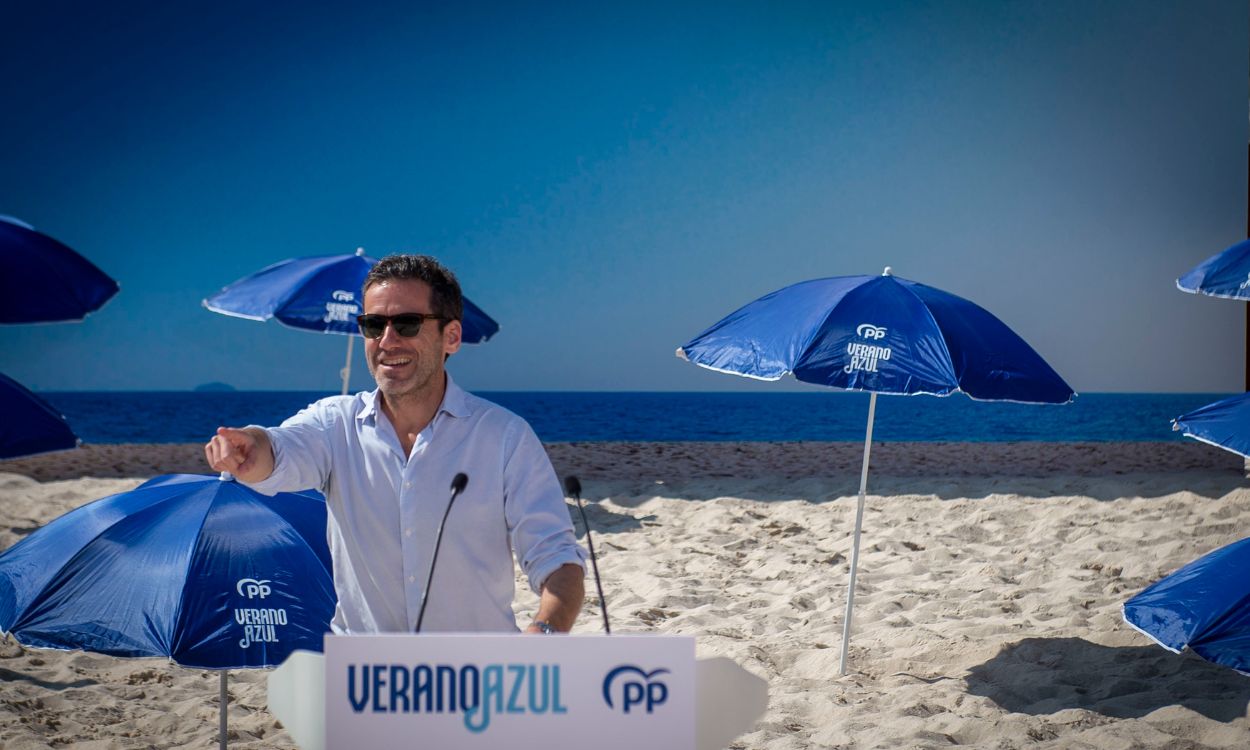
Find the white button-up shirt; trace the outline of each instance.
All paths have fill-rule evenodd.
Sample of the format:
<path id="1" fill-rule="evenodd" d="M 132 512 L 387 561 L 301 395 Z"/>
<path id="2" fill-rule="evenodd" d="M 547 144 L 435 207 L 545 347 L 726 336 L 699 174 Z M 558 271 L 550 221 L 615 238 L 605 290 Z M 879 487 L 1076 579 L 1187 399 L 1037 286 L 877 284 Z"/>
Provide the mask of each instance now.
<path id="1" fill-rule="evenodd" d="M 584 565 L 585 554 L 574 535 L 563 493 L 542 445 L 525 420 L 458 387 L 448 375 L 445 397 L 433 420 L 417 437 L 409 456 L 405 456 L 394 428 L 377 403 L 377 391 L 322 399 L 267 432 L 273 446 L 276 467 L 269 478 L 251 487 L 267 494 L 311 488 L 322 490 L 328 505 L 328 538 L 338 601 L 331 627 L 336 634 L 414 631 L 439 523 L 448 504 L 453 476 L 463 471 L 469 481 L 448 514 L 421 631 L 517 631 L 511 605 L 515 593 L 513 552 L 535 593 L 551 573 L 565 563 Z"/>

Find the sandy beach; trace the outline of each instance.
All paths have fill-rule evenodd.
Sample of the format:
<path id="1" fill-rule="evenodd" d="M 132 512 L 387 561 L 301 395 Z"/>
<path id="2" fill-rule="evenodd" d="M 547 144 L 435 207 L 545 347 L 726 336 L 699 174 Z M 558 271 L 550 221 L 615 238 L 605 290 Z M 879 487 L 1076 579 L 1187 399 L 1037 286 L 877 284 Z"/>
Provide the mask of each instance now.
<path id="1" fill-rule="evenodd" d="M 880 444 L 873 448 L 849 676 L 836 676 L 862 445 L 857 443 L 566 443 L 547 446 L 557 471 L 582 478 L 614 631 L 697 635 L 700 656 L 728 656 L 770 683 L 769 712 L 733 748 L 1157 748 L 1244 748 L 1250 746 L 1250 679 L 1192 656 L 1170 654 L 1122 622 L 1120 605 L 1143 587 L 1202 554 L 1246 536 L 1250 524 L 1250 486 L 1238 457 L 1206 445 L 1189 443 Z M 53 748 L 212 748 L 217 736 L 217 675 L 164 662 L 26 649 L 5 638 L 0 641 L 0 747 L 10 750 Z M 199 445 L 101 445 L 0 464 L 0 550 L 74 507 L 170 472 L 207 473 Z M 293 742 L 266 709 L 265 671 L 232 672 L 229 740 L 234 748 L 290 748 Z M 575 632 L 600 632 L 598 604 L 589 599 Z M 526 592 L 515 608 L 527 618 L 536 601 Z"/>

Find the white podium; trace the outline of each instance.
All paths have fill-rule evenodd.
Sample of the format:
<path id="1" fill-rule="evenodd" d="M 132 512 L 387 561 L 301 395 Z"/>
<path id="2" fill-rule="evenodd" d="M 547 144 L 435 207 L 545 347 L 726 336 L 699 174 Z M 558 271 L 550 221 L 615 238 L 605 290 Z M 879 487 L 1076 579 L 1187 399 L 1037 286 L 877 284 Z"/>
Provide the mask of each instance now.
<path id="1" fill-rule="evenodd" d="M 767 684 L 727 658 L 695 659 L 693 637 L 655 635 L 588 635 L 566 636 L 403 634 L 362 636 L 326 636 L 325 654 L 297 651 L 268 677 L 268 706 L 302 750 L 370 750 L 374 748 L 522 748 L 527 747 L 612 748 L 662 747 L 668 750 L 723 750 L 731 740 L 751 728 L 767 707 Z"/>

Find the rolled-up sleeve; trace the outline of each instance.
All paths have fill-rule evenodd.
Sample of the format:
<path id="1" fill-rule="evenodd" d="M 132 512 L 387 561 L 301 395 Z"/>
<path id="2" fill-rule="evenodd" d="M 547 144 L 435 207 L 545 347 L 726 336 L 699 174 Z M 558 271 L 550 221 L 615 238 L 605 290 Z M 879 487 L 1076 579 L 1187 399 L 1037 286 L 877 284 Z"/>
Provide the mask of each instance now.
<path id="1" fill-rule="evenodd" d="M 534 592 L 539 593 L 548 576 L 564 564 L 576 564 L 584 568 L 585 552 L 576 539 L 563 493 L 551 463 L 538 438 L 526 424 L 519 423 L 517 445 L 506 459 L 504 470 L 505 513 L 512 544 L 518 561 Z"/>
<path id="2" fill-rule="evenodd" d="M 268 436 L 274 453 L 274 470 L 267 479 L 247 485 L 264 494 L 271 495 L 281 492 L 290 492 L 308 489 L 316 489 L 324 492 L 331 470 L 331 449 L 328 431 L 332 428 L 333 415 L 315 403 L 294 415 L 275 428 L 263 428 Z"/>

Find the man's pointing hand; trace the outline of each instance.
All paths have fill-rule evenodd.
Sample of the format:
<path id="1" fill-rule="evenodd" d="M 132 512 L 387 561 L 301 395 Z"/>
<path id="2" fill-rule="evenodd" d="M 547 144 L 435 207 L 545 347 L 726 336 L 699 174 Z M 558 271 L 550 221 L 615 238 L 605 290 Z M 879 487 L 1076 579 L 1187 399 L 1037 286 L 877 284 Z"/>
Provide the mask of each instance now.
<path id="1" fill-rule="evenodd" d="M 228 472 L 245 482 L 254 483 L 267 479 L 274 469 L 274 458 L 270 442 L 265 431 L 257 428 L 233 428 L 219 427 L 216 434 L 205 446 L 205 455 L 208 463 L 214 470 Z"/>

